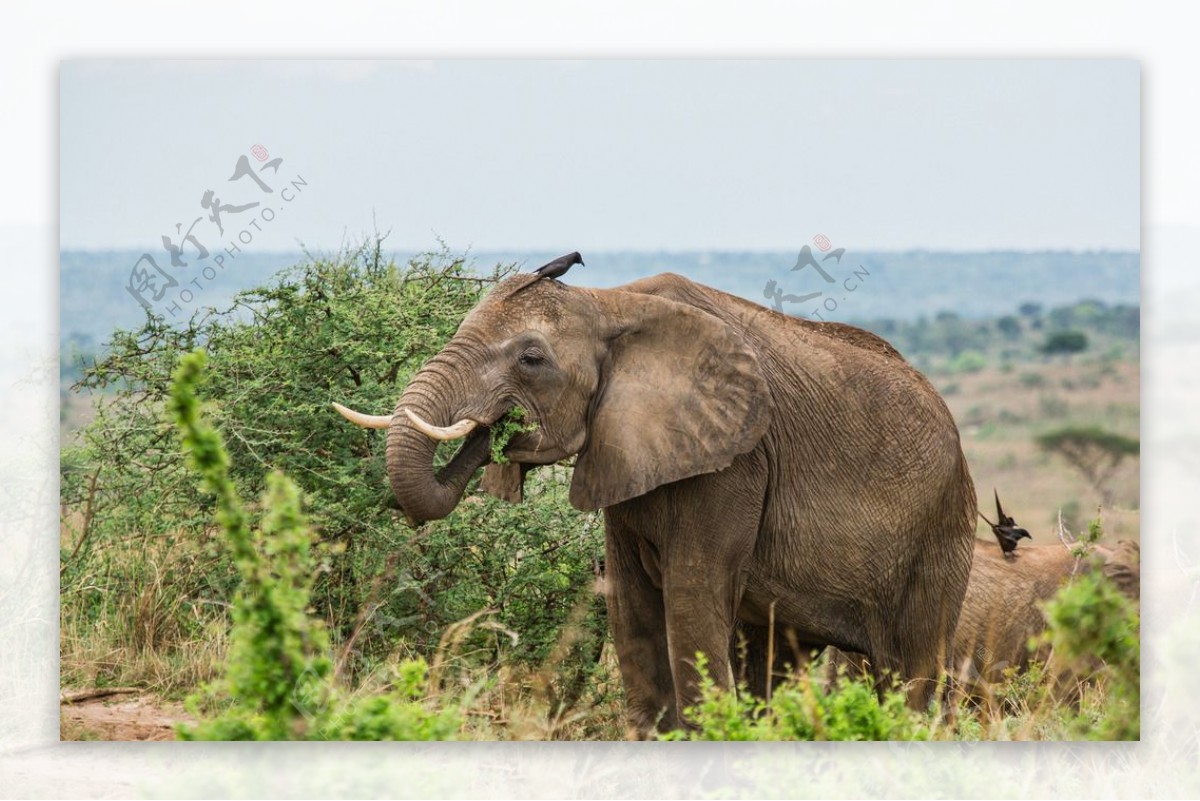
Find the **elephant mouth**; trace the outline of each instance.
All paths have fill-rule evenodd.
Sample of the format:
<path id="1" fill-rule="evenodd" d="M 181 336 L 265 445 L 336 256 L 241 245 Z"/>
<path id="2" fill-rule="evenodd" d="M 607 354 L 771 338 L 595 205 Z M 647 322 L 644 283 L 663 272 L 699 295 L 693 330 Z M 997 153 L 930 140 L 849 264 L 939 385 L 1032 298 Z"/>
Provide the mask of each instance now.
<path id="1" fill-rule="evenodd" d="M 447 476 L 454 475 L 465 470 L 472 473 L 488 461 L 490 457 L 491 426 L 479 424 L 474 426 L 462 439 L 461 443 L 450 458 L 437 472 L 438 480 L 445 480 Z"/>

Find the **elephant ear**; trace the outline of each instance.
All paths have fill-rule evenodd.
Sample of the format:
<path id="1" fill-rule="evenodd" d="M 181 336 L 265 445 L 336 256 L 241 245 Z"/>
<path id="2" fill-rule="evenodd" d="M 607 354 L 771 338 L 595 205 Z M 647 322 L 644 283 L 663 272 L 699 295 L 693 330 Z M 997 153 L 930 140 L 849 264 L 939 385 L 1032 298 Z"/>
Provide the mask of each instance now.
<path id="1" fill-rule="evenodd" d="M 491 463 L 485 467 L 480 487 L 486 492 L 495 497 L 513 504 L 520 504 L 523 500 L 523 491 L 525 476 L 531 466 L 512 462 L 503 464 Z"/>
<path id="2" fill-rule="evenodd" d="M 587 441 L 575 465 L 570 494 L 571 504 L 582 511 L 600 509 L 637 497 L 665 484 L 726 468 L 736 456 L 753 449 L 768 428 L 771 405 L 770 393 L 757 356 L 738 331 L 715 316 L 686 304 L 657 296 L 614 290 L 611 295 L 616 323 L 605 334 L 609 346 L 601 368 L 600 385 L 592 404 Z"/>

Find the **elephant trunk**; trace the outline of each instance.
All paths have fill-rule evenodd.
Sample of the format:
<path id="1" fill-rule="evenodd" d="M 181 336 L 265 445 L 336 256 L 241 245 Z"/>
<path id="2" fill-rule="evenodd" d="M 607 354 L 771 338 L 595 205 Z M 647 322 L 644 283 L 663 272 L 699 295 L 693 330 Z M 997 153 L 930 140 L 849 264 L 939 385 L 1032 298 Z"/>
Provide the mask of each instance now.
<path id="1" fill-rule="evenodd" d="M 450 426 L 462 416 L 453 399 L 467 397 L 459 383 L 460 371 L 447 369 L 445 358 L 434 357 L 414 378 L 401 397 L 390 423 L 386 450 L 387 468 L 391 488 L 402 511 L 412 525 L 446 517 L 458 503 L 472 475 L 488 461 L 490 452 L 489 429 L 485 426 L 474 427 L 450 463 L 439 471 L 435 471 L 434 460 L 438 442 L 402 409 L 436 426 Z"/>

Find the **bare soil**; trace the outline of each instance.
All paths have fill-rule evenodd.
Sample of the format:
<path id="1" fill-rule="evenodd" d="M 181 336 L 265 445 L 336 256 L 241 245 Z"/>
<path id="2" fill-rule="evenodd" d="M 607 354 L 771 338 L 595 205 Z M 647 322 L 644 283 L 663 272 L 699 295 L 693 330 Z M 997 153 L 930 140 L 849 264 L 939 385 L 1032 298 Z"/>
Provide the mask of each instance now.
<path id="1" fill-rule="evenodd" d="M 175 739 L 174 725 L 181 722 L 194 722 L 179 702 L 164 700 L 151 693 L 135 692 L 121 692 L 114 694 L 92 695 L 84 691 L 73 690 L 69 691 L 64 688 L 63 699 L 60 709 L 60 739 L 64 741 L 94 740 L 107 741 L 158 741 Z M 79 696 L 79 700 L 70 700 Z"/>

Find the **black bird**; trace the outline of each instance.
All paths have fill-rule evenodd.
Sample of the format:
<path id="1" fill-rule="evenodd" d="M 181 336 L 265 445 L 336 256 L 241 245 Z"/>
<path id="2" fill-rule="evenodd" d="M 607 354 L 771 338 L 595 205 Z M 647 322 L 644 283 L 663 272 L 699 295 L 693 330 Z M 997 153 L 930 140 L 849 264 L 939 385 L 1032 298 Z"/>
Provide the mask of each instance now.
<path id="1" fill-rule="evenodd" d="M 584 265 L 580 252 L 573 252 L 557 258 L 537 269 L 534 273 L 541 278 L 557 279 L 565 275 L 574 264 Z"/>
<path id="2" fill-rule="evenodd" d="M 510 297 L 540 281 L 545 278 L 550 279 L 557 279 L 566 274 L 574 264 L 584 265 L 580 252 L 572 252 L 551 261 L 531 273 L 523 274 L 529 277 L 523 281 L 512 290 Z"/>
<path id="3" fill-rule="evenodd" d="M 1006 557 L 1016 549 L 1020 538 L 1032 538 L 1027 530 L 1017 525 L 1014 519 L 1003 512 L 997 491 L 994 490 L 998 520 L 995 524 L 989 520 L 980 512 L 980 516 L 991 526 L 1003 553 Z"/>

